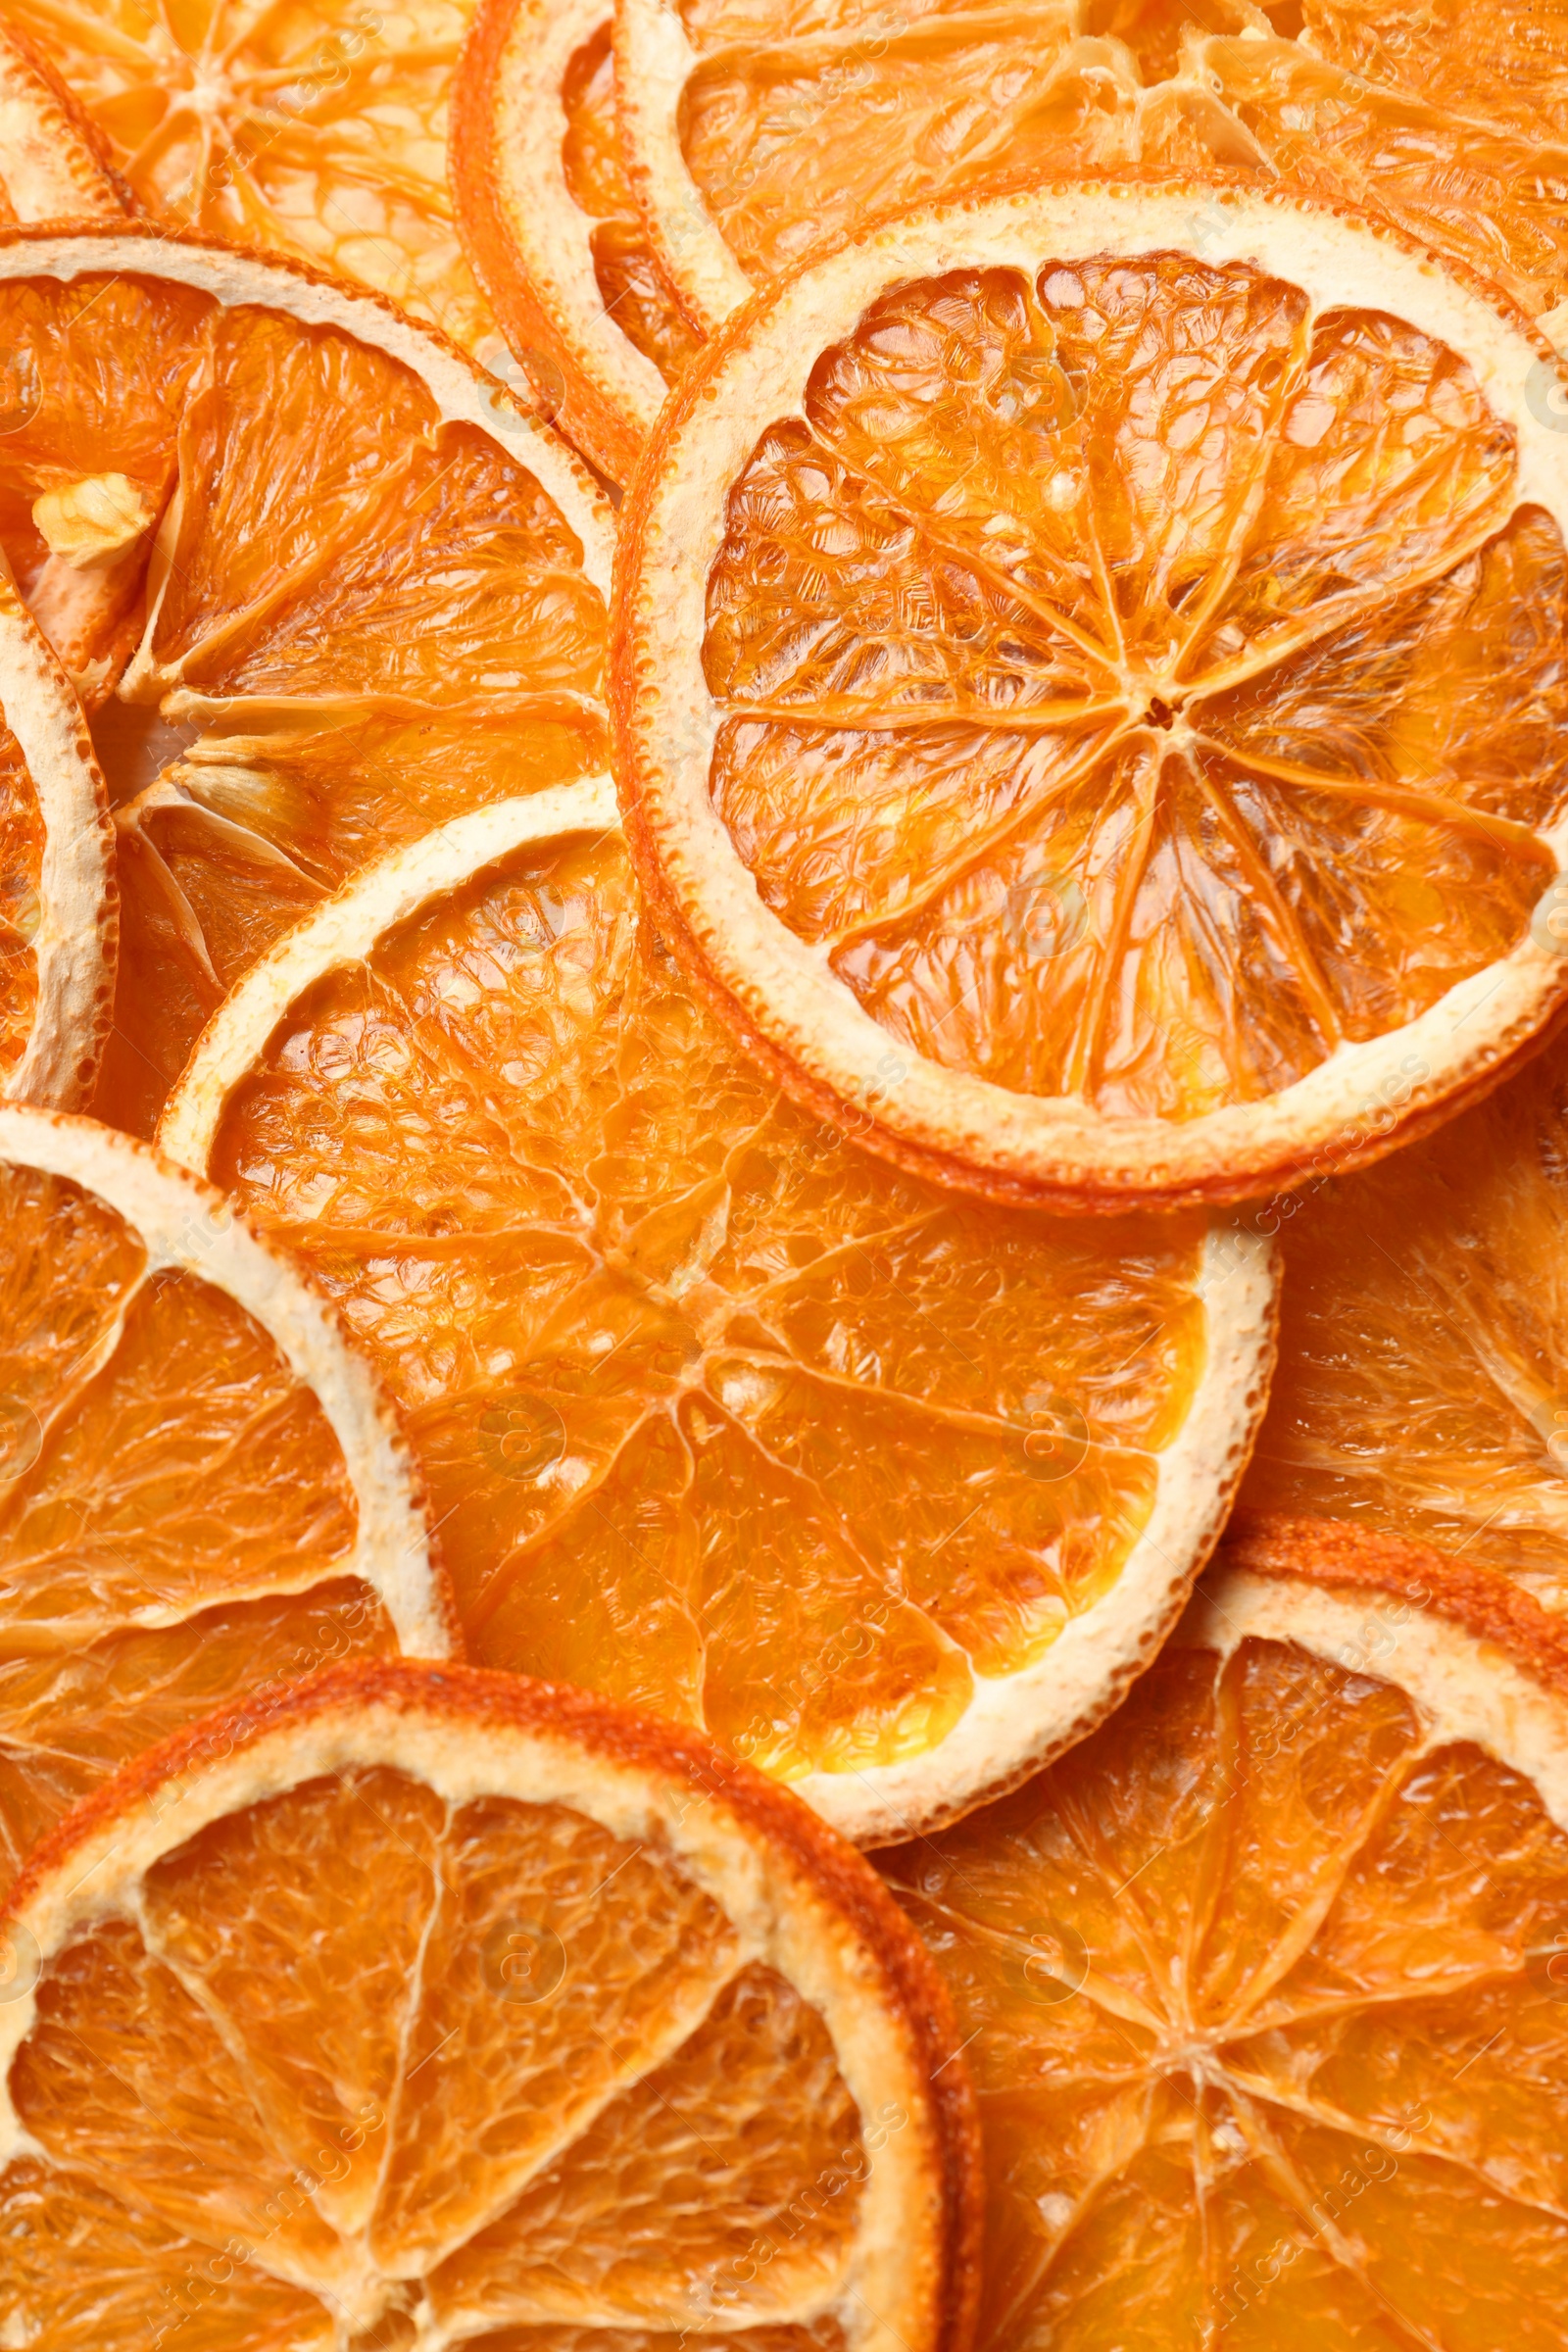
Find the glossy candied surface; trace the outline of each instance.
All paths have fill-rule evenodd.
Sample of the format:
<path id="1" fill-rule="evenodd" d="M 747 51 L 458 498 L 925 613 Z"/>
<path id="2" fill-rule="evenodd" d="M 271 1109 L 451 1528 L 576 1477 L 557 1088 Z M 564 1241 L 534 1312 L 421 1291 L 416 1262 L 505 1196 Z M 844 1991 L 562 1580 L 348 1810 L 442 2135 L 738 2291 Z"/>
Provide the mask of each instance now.
<path id="1" fill-rule="evenodd" d="M 10 2068 L 9 2093 L 31 2145 L 0 2174 L 0 2327 L 59 2352 L 128 2352 L 188 2308 L 203 2352 L 306 2352 L 306 2347 L 443 2347 L 516 2327 L 531 2352 L 646 2352 L 715 2317 L 749 2352 L 837 2352 L 843 2333 L 817 2315 L 842 2286 L 869 2159 L 823 2020 L 780 1975 L 744 1951 L 731 1921 L 660 1848 L 616 1837 L 570 1807 L 489 1796 L 450 1805 L 406 1772 L 360 1767 L 311 1781 L 216 1821 L 150 1869 L 134 1911 L 96 1920 L 44 1966 L 34 2023 Z M 759 2231 L 788 2208 L 796 2228 L 769 2265 L 747 2261 Z"/>
<path id="2" fill-rule="evenodd" d="M 566 125 L 563 141 L 563 162 L 569 194 L 592 222 L 590 244 L 595 273 L 607 316 L 636 348 L 671 382 L 699 346 L 657 269 L 626 178 L 617 139 L 612 47 L 612 25 L 608 19 L 569 60 L 561 94 Z"/>
<path id="3" fill-rule="evenodd" d="M 313 1393 L 291 1373 L 272 1339 L 229 1298 L 187 1271 L 150 1267 L 142 1242 L 105 1202 L 67 1179 L 0 1166 L 0 1883 L 9 1880 L 30 1843 L 120 1763 L 255 1685 L 353 1654 L 395 1654 L 398 1644 L 378 1598 L 343 1566 L 354 1546 L 358 1510 L 340 1447 Z"/>
<path id="4" fill-rule="evenodd" d="M 409 369 L 341 333 L 131 275 L 0 284 L 0 310 L 22 424 L 0 441 L 0 543 L 36 616 L 83 689 L 116 809 L 122 912 L 117 1015 L 95 1109 L 113 1123 L 146 1135 L 204 1020 L 256 954 L 365 858 L 466 807 L 596 770 L 603 764 L 603 600 L 581 571 L 582 547 L 535 477 L 476 427 L 439 422 L 431 397 Z"/>
<path id="5" fill-rule="evenodd" d="M 39 896 L 45 832 L 35 790 L 22 747 L 0 720 L 0 1083 L 15 1069 L 25 1052 L 36 1014 L 38 974 L 34 945 L 41 912 Z"/>
<path id="6" fill-rule="evenodd" d="M 1242 1500 L 1251 1508 L 1331 1516 L 1435 1545 L 1517 1576 L 1545 1607 L 1568 1606 L 1568 1050 L 1560 1041 L 1452 1126 L 1363 1174 L 1318 1181 L 1264 1212 L 1283 1237 L 1285 1260 L 1280 1364 Z"/>
<path id="7" fill-rule="evenodd" d="M 1539 836 L 1565 801 L 1564 553 L 1556 523 L 1519 499 L 1513 442 L 1456 354 L 1388 315 L 1311 310 L 1301 290 L 1251 268 L 1164 255 L 956 272 L 889 292 L 812 368 L 801 414 L 768 426 L 729 494 L 725 535 L 709 575 L 705 669 L 720 717 L 710 769 L 713 804 L 768 906 L 818 954 L 899 1044 L 1025 1095 L 1081 1098 L 1102 1113 L 1182 1118 L 1273 1096 L 1348 1044 L 1396 1030 L 1522 939 L 1553 864 Z"/>
<path id="8" fill-rule="evenodd" d="M 350 0 L 292 0 L 259 10 L 248 0 L 96 0 L 92 10 L 62 8 L 46 0 L 13 0 L 8 12 L 52 62 L 109 142 L 111 157 L 152 218 L 308 259 L 383 292 L 472 347 L 495 331 L 458 242 L 446 177 L 447 91 L 472 10 L 467 0 L 401 0 L 395 11 Z"/>
<path id="9" fill-rule="evenodd" d="M 1098 1734 L 1017 1794 L 883 1864 L 951 1984 L 981 2099 L 989 2164 L 986 2352 L 1107 2352 L 1134 2342 L 1152 2352 L 1193 2352 L 1217 2340 L 1252 2352 L 1298 2344 L 1339 2352 L 1391 2343 L 1464 2352 L 1503 2339 L 1544 2352 L 1557 2341 L 1568 2269 L 1563 2085 L 1568 2047 L 1568 1843 L 1527 1780 L 1471 1745 L 1432 1740 L 1407 1696 L 1353 1661 L 1337 1666 L 1285 1642 L 1245 1640 L 1228 1661 L 1177 1640 Z"/>
<path id="10" fill-rule="evenodd" d="M 694 1723 L 782 1777 L 892 1762 L 932 1748 L 969 1706 L 976 1676 L 1020 1669 L 1112 1585 L 1153 1502 L 1157 1454 L 1179 1434 L 1205 1363 L 1200 1223 L 1180 1218 L 1080 1228 L 982 1208 L 901 1178 L 784 1104 L 698 1007 L 635 908 L 622 848 L 612 837 L 524 853 L 380 944 L 363 964 L 325 979 L 285 1017 L 219 1124 L 212 1174 L 311 1263 L 379 1360 L 418 1447 L 475 1661 L 576 1683 Z"/>

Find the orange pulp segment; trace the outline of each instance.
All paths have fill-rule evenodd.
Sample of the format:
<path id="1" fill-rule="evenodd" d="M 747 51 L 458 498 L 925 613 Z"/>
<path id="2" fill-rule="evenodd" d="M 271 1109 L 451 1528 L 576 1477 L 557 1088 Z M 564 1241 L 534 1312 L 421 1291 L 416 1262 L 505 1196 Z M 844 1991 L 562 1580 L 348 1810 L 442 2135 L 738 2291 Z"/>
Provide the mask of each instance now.
<path id="1" fill-rule="evenodd" d="M 1460 116 L 1504 124 L 1543 142 L 1568 141 L 1568 17 L 1559 0 L 1501 0 L 1497 6 L 1472 0 L 1302 0 L 1302 41 L 1318 54 L 1373 80 L 1396 84 Z"/>
<path id="2" fill-rule="evenodd" d="M 1386 2343 L 1460 2352 L 1502 2337 L 1544 2350 L 1556 2339 L 1568 2272 L 1563 2197 L 1568 1963 L 1568 1650 L 1537 1613 L 1530 1649 L 1513 1652 L 1446 1618 L 1441 1561 L 1421 1589 L 1332 1591 L 1348 1566 L 1284 1546 L 1295 1575 L 1220 1574 L 1110 1722 L 1027 1788 L 943 1836 L 886 1858 L 887 1872 L 949 1978 L 981 2097 L 989 2180 L 983 2345 L 995 2352 L 1108 2352 L 1132 2342 L 1181 2352 L 1220 2342 L 1250 2352 L 1308 2342 L 1329 2352 Z"/>
<path id="3" fill-rule="evenodd" d="M 961 1810 L 1107 1706 L 1176 1611 L 1219 1521 L 1250 1435 L 1269 1343 L 1269 1281 L 1260 1258 L 1215 1277 L 1204 1219 L 1131 1220 L 1095 1231 L 988 1210 L 896 1174 L 792 1109 L 696 1004 L 636 905 L 621 840 L 601 818 L 586 836 L 578 819 L 477 875 L 459 824 L 372 873 L 259 967 L 199 1048 L 160 1134 L 308 1262 L 381 1365 L 421 1457 L 474 1659 L 591 1688 L 693 1725 L 800 1788 L 837 1825 L 863 1838 Z M 415 858 L 428 855 L 422 912 L 399 924 L 358 912 L 380 890 L 407 906 Z"/>
<path id="4" fill-rule="evenodd" d="M 0 247 L 0 305 L 22 421 L 0 444 L 0 543 L 35 613 L 88 701 L 117 816 L 123 916 L 119 1002 L 97 1109 L 113 1122 L 146 1134 L 205 1017 L 258 950 L 368 855 L 458 808 L 597 768 L 604 757 L 601 672 L 609 525 L 579 470 L 548 428 L 492 399 L 456 357 L 363 298 L 337 297 L 291 270 L 140 238 L 89 246 L 100 268 L 68 276 L 83 241 L 67 238 Z"/>
<path id="5" fill-rule="evenodd" d="M 713 2331 L 748 2352 L 964 2352 L 970 2333 L 974 2124 L 954 2041 L 940 1981 L 868 1868 L 776 1792 L 737 1784 L 733 1765 L 652 1725 L 508 1678 L 404 1669 L 344 1671 L 212 1723 L 119 1783 L 34 1868 L 6 1936 L 29 1963 L 1 2028 L 0 2206 L 7 2243 L 0 2325 L 61 2352 L 122 2352 L 187 2310 L 217 2352 L 486 2344 L 635 2352 Z"/>
<path id="6" fill-rule="evenodd" d="M 415 1479 L 372 1381 L 296 1275 L 238 1226 L 219 1197 L 94 1123 L 0 1108 L 0 1884 L 10 1880 L 30 1843 L 122 1762 L 233 1695 L 345 1655 L 446 1650 L 451 1640 Z"/>

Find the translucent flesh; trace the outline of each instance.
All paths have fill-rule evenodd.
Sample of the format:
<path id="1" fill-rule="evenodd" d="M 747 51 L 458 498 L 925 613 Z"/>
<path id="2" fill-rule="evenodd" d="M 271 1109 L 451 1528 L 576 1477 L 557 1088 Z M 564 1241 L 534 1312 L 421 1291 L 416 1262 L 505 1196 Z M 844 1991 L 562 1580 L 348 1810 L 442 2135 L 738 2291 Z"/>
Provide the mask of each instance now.
<path id="1" fill-rule="evenodd" d="M 190 2314 L 191 2341 L 227 2352 L 329 2344 L 442 2347 L 459 2340 L 551 2352 L 662 2352 L 707 2321 L 750 2352 L 837 2352 L 843 2337 L 826 2310 L 843 2290 L 868 2158 L 822 2019 L 773 1969 L 748 1957 L 725 1915 L 650 1841 L 626 1843 L 567 1807 L 489 1797 L 448 1806 L 421 1782 L 389 1768 L 341 1771 L 220 1819 L 152 1868 L 136 1914 L 95 1922 L 45 1968 L 36 2021 L 12 2065 L 9 2090 L 34 2150 L 0 2176 L 0 2334 L 47 2352 L 130 2352 L 171 2304 Z M 777 2259 L 750 2259 L 768 2236 Z"/>
<path id="2" fill-rule="evenodd" d="M 95 1109 L 113 1123 L 146 1134 L 216 1002 L 258 952 L 370 854 L 471 806 L 602 767 L 603 600 L 581 573 L 581 547 L 532 474 L 474 427 L 439 423 L 430 395 L 406 368 L 343 335 L 252 308 L 221 312 L 205 297 L 124 276 L 0 286 L 0 304 L 24 425 L 0 442 L 0 541 L 33 609 L 97 708 L 96 731 L 119 821 L 122 933 L 116 1022 Z M 149 525 L 111 566 L 83 572 L 50 551 L 31 514 L 35 500 L 61 485 L 107 472 L 122 476 Z"/>
<path id="3" fill-rule="evenodd" d="M 292 1375 L 271 1339 L 227 1297 L 187 1272 L 149 1269 L 142 1246 L 111 1208 L 71 1182 L 13 1167 L 0 1170 L 0 1883 L 9 1879 L 30 1842 L 121 1761 L 251 1687 L 357 1652 L 394 1652 L 398 1644 L 376 1595 L 344 1569 L 356 1542 L 357 1509 L 340 1447 L 312 1393 Z"/>
<path id="4" fill-rule="evenodd" d="M 1246 1641 L 1224 1666 L 1211 1650 L 1170 1646 L 1107 1726 L 1021 1792 L 938 1838 L 885 1859 L 891 1878 L 951 1982 L 980 2092 L 988 2150 L 987 2349 L 1190 2352 L 1218 2339 L 1256 2352 L 1309 2342 L 1316 2352 L 1477 2352 L 1503 2339 L 1543 2351 L 1557 2342 L 1568 2273 L 1567 2054 L 1568 1845 L 1530 1783 L 1473 1746 L 1429 1744 L 1404 1693 L 1283 1642 Z"/>
<path id="5" fill-rule="evenodd" d="M 1022 1667 L 1114 1581 L 1152 1504 L 1156 1455 L 1181 1430 L 1204 1361 L 1198 1228 L 1189 1221 L 1069 1227 L 978 1208 L 908 1182 L 789 1110 L 724 1041 L 637 918 L 621 849 L 609 840 L 530 852 L 454 897 L 300 1000 L 232 1099 L 214 1143 L 214 1175 L 307 1258 L 382 1363 L 419 1449 L 472 1653 L 483 1662 L 585 1685 L 694 1722 L 786 1777 L 917 1755 L 944 1737 L 970 1701 L 974 1677 Z"/>
<path id="6" fill-rule="evenodd" d="M 1289 185 L 1333 200 L 1348 200 L 1388 218 L 1500 283 L 1531 313 L 1544 313 L 1568 296 L 1568 145 L 1543 146 L 1542 138 L 1568 139 L 1568 121 L 1554 132 L 1480 121 L 1449 74 L 1423 71 L 1406 93 L 1363 80 L 1338 64 L 1317 59 L 1290 40 L 1214 39 L 1201 42 L 1189 62 Z M 1146 162 L 1161 161 L 1161 141 L 1152 134 L 1144 145 Z M 1564 19 L 1562 81 L 1568 88 L 1568 23 Z"/>
<path id="7" fill-rule="evenodd" d="M 1477 0 L 1302 0 L 1304 38 L 1322 56 L 1375 81 L 1394 83 L 1458 115 L 1504 124 L 1542 141 L 1568 141 L 1568 14 L 1559 0 L 1504 0 L 1501 6 Z"/>
<path id="8" fill-rule="evenodd" d="M 766 905 L 817 950 L 896 1041 L 1025 1094 L 1082 1097 L 1104 1112 L 1183 1118 L 1275 1094 L 1338 1050 L 1398 1028 L 1521 938 L 1553 865 L 1538 835 L 1564 803 L 1564 552 L 1556 524 L 1518 498 L 1513 448 L 1462 359 L 1392 317 L 1342 311 L 1311 317 L 1302 293 L 1243 264 L 1217 268 L 1175 254 L 919 280 L 881 299 L 812 369 L 801 416 L 770 425 L 729 495 L 726 535 L 710 573 L 704 664 L 722 716 L 710 767 L 713 802 Z"/>
<path id="9" fill-rule="evenodd" d="M 1568 1607 L 1568 1050 L 1557 1043 L 1497 1093 L 1437 1135 L 1363 1175 L 1321 1179 L 1282 1205 L 1286 1269 L 1280 1360 L 1270 1404 L 1242 1498 L 1254 1507 L 1350 1518 L 1387 1533 L 1435 1544 L 1518 1576 L 1546 1607 Z"/>
<path id="10" fill-rule="evenodd" d="M 496 331 L 458 243 L 445 172 L 449 82 L 472 10 L 466 0 L 406 0 L 394 11 L 344 0 L 292 0 L 260 10 L 248 0 L 104 0 L 89 11 L 56 5 L 54 0 L 16 0 L 11 15 L 50 58 L 109 141 L 114 160 L 153 218 L 309 259 L 386 293 L 472 347 Z"/>
<path id="11" fill-rule="evenodd" d="M 36 1016 L 38 974 L 33 944 L 41 912 L 39 897 L 44 842 L 43 819 L 26 760 L 17 740 L 0 721 L 0 1083 L 17 1066 L 25 1051 Z"/>
<path id="12" fill-rule="evenodd" d="M 699 347 L 655 264 L 621 162 L 614 110 L 612 22 L 607 21 L 570 58 L 561 92 L 566 126 L 563 142 L 563 161 L 567 187 L 574 202 L 593 223 L 590 238 L 596 278 L 607 315 L 638 351 L 671 382 Z"/>

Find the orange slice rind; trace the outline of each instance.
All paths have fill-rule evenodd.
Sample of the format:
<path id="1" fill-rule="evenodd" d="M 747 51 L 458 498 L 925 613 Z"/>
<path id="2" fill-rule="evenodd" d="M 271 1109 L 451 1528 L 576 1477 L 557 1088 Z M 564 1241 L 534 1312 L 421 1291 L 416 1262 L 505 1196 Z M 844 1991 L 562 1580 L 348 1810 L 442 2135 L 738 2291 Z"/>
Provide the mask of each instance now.
<path id="1" fill-rule="evenodd" d="M 78 705 L 66 678 L 9 582 L 0 580 L 0 1100 L 70 1108 L 89 1099 L 112 1015 L 117 929 L 112 832 L 105 791 Z"/>
<path id="2" fill-rule="evenodd" d="M 1241 2345 L 1389 2339 L 1457 2352 L 1489 2304 L 1549 2341 L 1568 2270 L 1568 2230 L 1561 2220 L 1562 2072 L 1568 2016 L 1568 1647 L 1558 1627 L 1504 1581 L 1413 1546 L 1303 1521 L 1260 1521 L 1252 1539 L 1223 1550 L 1160 1659 L 1107 1725 L 1026 1789 L 884 1865 L 952 1985 L 988 2127 L 987 2288 L 979 2343 L 1157 2341 L 1184 2352 L 1228 2336 Z"/>
<path id="3" fill-rule="evenodd" d="M 21 221 L 98 218 L 121 220 L 130 208 L 122 185 L 106 167 L 100 139 L 31 44 L 13 24 L 0 25 L 0 218 Z"/>
<path id="4" fill-rule="evenodd" d="M 342 1669 L 222 1715 L 140 1763 L 76 1814 L 32 1864 L 3 1929 L 15 1980 L 0 2012 L 0 2205 L 9 2225 L 0 2315 L 13 2334 L 51 2323 L 63 2343 L 130 2344 L 183 2294 L 230 2343 L 417 2342 L 435 2352 L 495 2330 L 526 2329 L 542 2343 L 676 2341 L 681 2334 L 805 2352 L 965 2352 L 972 2335 L 978 2171 L 972 2100 L 937 1973 L 873 1874 L 787 1796 L 699 1742 L 577 1693 L 464 1669 Z M 114 2333 L 87 2332 L 111 2251 L 117 2290 Z"/>
<path id="5" fill-rule="evenodd" d="M 148 1132 L 198 1029 L 251 956 L 367 857 L 462 807 L 601 766 L 605 756 L 602 661 L 612 538 L 609 505 L 570 446 L 449 343 L 381 300 L 296 265 L 128 225 L 117 234 L 14 232 L 0 240 L 0 311 L 14 351 L 16 428 L 0 439 L 0 541 L 32 610 L 87 703 L 115 811 L 122 903 L 120 1009 L 95 1108 L 117 1124 Z M 528 719 L 528 765 L 512 749 L 518 718 Z"/>
<path id="6" fill-rule="evenodd" d="M 756 301 L 676 388 L 626 509 L 612 655 L 622 806 L 652 904 L 712 1004 L 799 1101 L 937 1180 L 1070 1208 L 1238 1198 L 1388 1149 L 1491 1083 L 1561 1006 L 1568 968 L 1541 925 L 1565 850 L 1558 722 L 1524 718 L 1557 695 L 1568 443 L 1550 404 L 1562 364 L 1505 300 L 1371 221 L 1230 183 L 1038 187 L 886 223 Z M 1362 398 L 1411 416 L 1409 430 L 1366 439 Z"/>
<path id="7" fill-rule="evenodd" d="M 470 259 L 508 342 L 542 395 L 550 392 L 559 423 L 613 482 L 625 482 L 672 377 L 697 344 L 654 268 L 620 166 L 610 74 L 610 21 L 596 0 L 486 0 L 476 14 L 454 87 L 450 165 L 459 221 Z"/>
<path id="8" fill-rule="evenodd" d="M 141 1146 L 90 1120 L 0 1105 L 0 1874 L 8 1879 L 36 1836 L 121 1763 L 240 1691 L 357 1651 L 448 1655 L 457 1638 L 415 1466 L 391 1407 L 323 1300 L 214 1192 Z"/>
<path id="9" fill-rule="evenodd" d="M 696 1725 L 795 1786 L 838 1830 L 870 1843 L 956 1814 L 1083 1733 L 1152 1653 L 1219 1529 L 1259 1412 L 1272 1350 L 1273 1273 L 1266 1246 L 1197 1216 L 1084 1228 L 991 1212 L 905 1179 L 800 1117 L 700 1010 L 640 915 L 607 780 L 462 816 L 369 870 L 261 959 L 214 1017 L 165 1112 L 162 1148 L 215 1179 L 312 1266 L 381 1365 L 421 1454 L 474 1661 L 576 1683 Z"/>

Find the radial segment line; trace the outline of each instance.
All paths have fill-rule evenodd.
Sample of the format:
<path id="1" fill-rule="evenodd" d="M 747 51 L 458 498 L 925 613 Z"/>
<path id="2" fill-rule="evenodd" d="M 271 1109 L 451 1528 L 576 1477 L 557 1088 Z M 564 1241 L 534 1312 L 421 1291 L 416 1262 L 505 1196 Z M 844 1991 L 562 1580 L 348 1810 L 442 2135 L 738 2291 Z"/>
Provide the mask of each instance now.
<path id="1" fill-rule="evenodd" d="M 905 1900 L 936 1913 L 967 1935 L 1006 1955 L 1025 1961 L 1040 1959 L 1039 1951 L 1012 1932 L 990 1925 L 917 1887 L 905 1886 L 902 1890 Z M 1080 1988 L 1104 2015 L 1148 2033 L 1157 2040 L 1163 2030 L 1163 2021 L 1133 1994 L 1091 1968 Z M 1131 2063 L 1125 2074 L 1104 2074 L 1100 2070 L 1090 2070 L 1077 2079 L 1117 2082 L 1143 2079 L 1154 2054 L 1133 2050 Z M 1053 2071 L 1053 2084 L 1064 2078 Z M 1018 2095 L 1011 2090 L 998 2095 Z"/>
<path id="2" fill-rule="evenodd" d="M 968 834 L 929 881 L 890 912 L 864 918 L 828 937 L 824 943 L 830 955 L 884 931 L 906 928 L 910 920 L 926 912 L 942 896 L 967 878 L 976 867 L 1084 779 L 1100 761 L 1112 756 L 1132 730 L 1131 719 L 1088 747 L 1080 758 L 1059 774 L 1043 782 L 1010 809 L 976 832 Z"/>
<path id="3" fill-rule="evenodd" d="M 1162 764 L 1158 752 L 1144 738 L 1143 767 L 1131 819 L 1132 829 L 1114 895 L 1109 931 L 1078 1017 L 1070 1047 L 1063 1092 L 1087 1096 L 1099 1072 L 1103 1035 L 1137 900 L 1152 846 L 1154 820 L 1158 803 Z"/>
<path id="4" fill-rule="evenodd" d="M 825 732 L 863 734 L 915 732 L 934 727 L 958 727 L 1008 734 L 1059 733 L 1085 722 L 1128 712 L 1125 698 L 1118 696 L 1095 702 L 1081 699 L 1035 705 L 925 704 L 893 708 L 847 704 L 840 710 L 828 704 L 746 703 L 726 701 L 724 708 L 727 718 L 792 727 L 816 727 Z"/>
<path id="5" fill-rule="evenodd" d="M 1079 624 L 983 556 L 947 537 L 929 515 L 924 515 L 882 482 L 879 476 L 848 457 L 808 417 L 803 417 L 806 428 L 821 454 L 868 490 L 930 549 L 992 586 L 1054 633 L 1064 638 L 1100 670 L 1114 675 L 1117 667 L 1115 657 Z"/>
<path id="6" fill-rule="evenodd" d="M 1198 760 L 1185 762 L 1258 900 L 1270 909 L 1315 1023 L 1331 1052 L 1343 1041 L 1344 1031 L 1340 1011 L 1319 959 L 1296 912 L 1243 823 Z"/>
<path id="7" fill-rule="evenodd" d="M 1436 826 L 1476 832 L 1512 855 L 1529 855 L 1540 860 L 1548 856 L 1539 834 L 1526 824 L 1486 811 L 1443 794 L 1396 782 L 1332 775 L 1271 756 L 1264 756 L 1197 731 L 1196 740 L 1237 770 L 1254 770 L 1272 780 L 1315 792 L 1383 807 Z"/>

